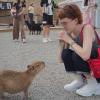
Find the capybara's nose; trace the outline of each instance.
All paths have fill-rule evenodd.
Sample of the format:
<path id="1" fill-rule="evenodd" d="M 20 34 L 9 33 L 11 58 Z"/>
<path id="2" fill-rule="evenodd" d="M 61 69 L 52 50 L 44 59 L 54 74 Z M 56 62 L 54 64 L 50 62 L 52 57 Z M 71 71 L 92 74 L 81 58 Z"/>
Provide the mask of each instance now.
<path id="1" fill-rule="evenodd" d="M 45 62 L 43 61 L 41 61 L 42 66 L 45 67 Z"/>

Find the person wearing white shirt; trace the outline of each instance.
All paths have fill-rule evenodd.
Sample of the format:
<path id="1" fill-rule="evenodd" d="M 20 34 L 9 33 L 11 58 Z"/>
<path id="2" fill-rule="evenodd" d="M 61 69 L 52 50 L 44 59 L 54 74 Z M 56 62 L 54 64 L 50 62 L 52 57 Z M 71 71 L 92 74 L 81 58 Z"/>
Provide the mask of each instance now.
<path id="1" fill-rule="evenodd" d="M 29 5 L 28 12 L 29 18 L 31 23 L 33 20 L 34 12 L 34 8 L 33 3 Z"/>
<path id="2" fill-rule="evenodd" d="M 43 0 L 41 2 L 41 7 L 43 7 L 43 43 L 48 43 L 46 42 L 52 41 L 49 36 L 50 30 L 50 26 L 53 25 L 53 8 L 52 10 L 53 6 L 52 0 L 47 0 L 43 1 Z"/>

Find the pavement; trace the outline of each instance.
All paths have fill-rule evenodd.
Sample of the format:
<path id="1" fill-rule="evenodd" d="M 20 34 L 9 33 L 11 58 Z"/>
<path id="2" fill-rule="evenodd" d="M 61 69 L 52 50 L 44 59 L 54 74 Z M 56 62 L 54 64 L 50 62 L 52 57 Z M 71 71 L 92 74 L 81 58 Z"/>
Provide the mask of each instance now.
<path id="1" fill-rule="evenodd" d="M 11 32 L 13 30 L 13 26 L 9 26 L 5 24 L 4 25 L 0 25 L 0 32 Z M 51 29 L 62 29 L 62 27 L 61 26 L 57 26 L 55 27 L 51 27 Z M 27 32 L 28 30 L 28 29 L 26 25 L 24 27 Z"/>
<path id="2" fill-rule="evenodd" d="M 62 30 L 60 29 L 52 29 L 51 32 L 50 36 L 53 41 L 51 42 L 46 43 L 42 43 L 42 36 L 40 35 L 29 35 L 29 33 L 30 32 L 26 31 L 27 43 L 23 44 L 20 40 L 18 42 L 14 42 L 12 39 L 12 32 L 0 32 L 0 70 L 7 70 L 7 69 L 11 70 L 20 71 L 24 71 L 27 69 L 27 65 L 31 64 L 33 61 L 37 60 L 41 60 L 45 62 L 46 64 L 46 65 L 45 69 L 40 72 L 34 79 L 28 90 L 29 98 L 28 100 L 100 100 L 100 96 L 82 97 L 76 94 L 74 93 L 76 92 L 68 92 L 64 90 L 63 86 L 66 84 L 70 83 L 75 77 L 74 75 L 66 73 L 63 63 L 59 63 L 57 54 L 58 52 L 58 48 L 59 44 L 58 43 L 58 38 L 57 40 L 60 31 Z M 23 93 L 11 94 L 9 94 L 5 93 L 6 97 L 6 100 L 22 100 L 23 96 Z"/>
<path id="3" fill-rule="evenodd" d="M 12 27 L 7 25 L 1 25 L 0 28 L 0 32 L 5 32 L 12 31 Z"/>

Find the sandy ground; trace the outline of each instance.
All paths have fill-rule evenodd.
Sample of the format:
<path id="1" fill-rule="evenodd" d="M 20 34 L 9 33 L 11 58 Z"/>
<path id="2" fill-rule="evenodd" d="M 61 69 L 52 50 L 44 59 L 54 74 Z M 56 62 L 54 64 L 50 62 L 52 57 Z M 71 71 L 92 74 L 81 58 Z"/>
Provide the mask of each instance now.
<path id="1" fill-rule="evenodd" d="M 26 31 L 27 43 L 23 45 L 19 39 L 19 42 L 14 42 L 12 39 L 12 33 L 10 32 L 3 33 L 2 31 L 0 34 L 0 70 L 10 69 L 13 70 L 22 71 L 26 70 L 26 66 L 35 60 L 41 60 L 45 61 L 46 65 L 46 68 L 39 73 L 35 78 L 32 83 L 29 89 L 29 100 L 100 100 L 100 96 L 96 96 L 88 97 L 87 98 L 76 95 L 75 92 L 66 92 L 63 88 L 64 85 L 70 82 L 75 78 L 74 75 L 70 75 L 65 72 L 64 66 L 63 64 L 58 62 L 58 58 L 57 54 L 58 50 L 58 42 L 57 37 L 58 39 L 58 33 L 61 31 L 59 30 L 52 30 L 51 33 L 51 37 L 53 41 L 48 43 L 42 43 L 42 36 L 40 35 L 29 35 Z M 6 100 L 22 100 L 23 95 L 22 93 L 14 94 L 9 94 L 5 93 L 6 97 Z"/>

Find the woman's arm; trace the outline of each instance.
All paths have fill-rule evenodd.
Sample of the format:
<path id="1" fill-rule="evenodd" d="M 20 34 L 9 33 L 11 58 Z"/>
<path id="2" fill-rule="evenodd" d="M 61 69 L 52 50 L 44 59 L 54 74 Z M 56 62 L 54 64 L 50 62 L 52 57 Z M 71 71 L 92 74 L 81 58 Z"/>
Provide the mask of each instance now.
<path id="1" fill-rule="evenodd" d="M 90 57 L 92 47 L 93 41 L 95 38 L 94 31 L 92 27 L 93 26 L 87 25 L 84 27 L 83 34 L 83 47 L 80 46 L 72 40 L 70 43 L 70 44 L 76 53 L 84 60 L 88 60 Z"/>
<path id="2" fill-rule="evenodd" d="M 21 8 L 21 12 L 18 13 L 18 15 L 21 15 L 25 13 L 26 9 L 27 8 L 23 7 Z"/>
<path id="3" fill-rule="evenodd" d="M 69 44 L 76 53 L 84 60 L 88 60 L 90 57 L 92 46 L 93 40 L 95 39 L 94 30 L 91 25 L 86 25 L 83 30 L 83 46 L 82 47 L 74 41 L 72 37 L 68 34 L 62 33 L 60 35 L 61 40 L 62 40 Z"/>
<path id="4" fill-rule="evenodd" d="M 59 44 L 58 53 L 58 59 L 60 63 L 62 63 L 62 59 L 61 56 L 63 49 L 67 49 L 69 45 L 65 42 L 63 40 L 59 40 Z"/>

